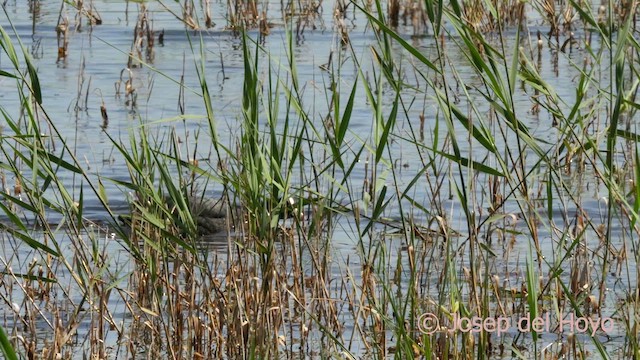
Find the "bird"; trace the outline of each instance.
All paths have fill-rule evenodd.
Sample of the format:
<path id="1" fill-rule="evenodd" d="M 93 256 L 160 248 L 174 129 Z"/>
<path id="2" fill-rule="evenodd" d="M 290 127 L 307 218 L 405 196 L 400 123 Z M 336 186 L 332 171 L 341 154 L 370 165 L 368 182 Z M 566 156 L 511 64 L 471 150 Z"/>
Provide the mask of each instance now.
<path id="1" fill-rule="evenodd" d="M 241 207 L 235 206 L 229 206 L 227 199 L 225 197 L 219 198 L 209 198 L 189 195 L 184 197 L 190 215 L 196 227 L 198 236 L 204 236 L 217 234 L 232 230 L 238 222 L 242 213 Z M 181 216 L 180 205 L 176 204 L 176 200 L 167 195 L 163 197 L 163 202 L 172 218 L 172 222 L 178 230 L 185 234 L 190 232 L 187 227 L 189 226 Z M 139 207 L 135 205 L 131 205 L 132 211 L 128 214 L 122 214 L 118 216 L 119 224 L 124 225 L 130 232 L 133 218 Z M 158 215 L 162 216 L 164 212 L 159 212 Z"/>
<path id="2" fill-rule="evenodd" d="M 161 216 L 165 214 L 170 214 L 173 225 L 184 235 L 192 233 L 190 221 L 187 217 L 181 216 L 185 213 L 179 209 L 186 207 L 199 237 L 233 232 L 244 224 L 244 216 L 248 211 L 242 206 L 230 202 L 228 196 L 210 198 L 203 195 L 195 195 L 187 194 L 180 198 L 174 198 L 168 195 L 163 197 L 163 205 L 167 211 L 156 213 Z M 298 205 L 293 198 L 288 198 L 280 209 L 278 215 L 280 219 L 295 218 L 302 219 L 306 216 L 300 209 L 307 205 L 313 201 L 306 198 Z M 139 207 L 133 204 L 131 213 L 118 216 L 120 223 L 131 229 L 133 216 Z"/>
<path id="3" fill-rule="evenodd" d="M 189 209 L 196 225 L 198 234 L 202 236 L 215 234 L 235 228 L 235 225 L 241 214 L 241 207 L 237 206 L 230 206 L 226 198 L 208 198 L 189 196 L 188 201 Z M 171 204 L 171 200 L 167 203 Z"/>

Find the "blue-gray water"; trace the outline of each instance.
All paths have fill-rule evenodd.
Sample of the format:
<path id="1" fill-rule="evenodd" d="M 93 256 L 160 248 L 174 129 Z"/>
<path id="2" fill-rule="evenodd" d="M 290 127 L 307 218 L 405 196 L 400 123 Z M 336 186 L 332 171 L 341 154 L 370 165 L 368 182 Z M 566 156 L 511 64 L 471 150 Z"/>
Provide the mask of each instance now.
<path id="1" fill-rule="evenodd" d="M 225 146 L 234 149 L 241 122 L 244 66 L 241 39 L 226 28 L 225 5 L 215 2 L 212 9 L 214 27 L 197 32 L 185 30 L 184 26 L 156 2 L 148 3 L 155 32 L 164 31 L 164 46 L 156 45 L 147 65 L 130 69 L 137 98 L 136 106 L 127 105 L 125 95 L 116 96 L 115 83 L 128 80 L 127 61 L 137 14 L 137 4 L 120 1 L 94 1 L 104 23 L 93 28 L 84 23 L 80 32 L 70 31 L 68 57 L 57 62 L 56 26 L 60 7 L 59 2 L 41 2 L 34 29 L 26 1 L 8 1 L 5 7 L 25 47 L 34 57 L 43 91 L 43 106 L 90 176 L 128 181 L 129 174 L 123 159 L 114 148 L 107 135 L 127 143 L 129 134 L 143 122 L 157 125 L 153 134 L 165 137 L 168 129 L 175 128 L 187 151 L 197 132 L 201 132 L 196 156 L 203 168 L 214 169 L 218 160 L 212 152 L 203 102 L 199 96 L 200 86 L 195 67 L 204 61 L 206 78 L 210 90 L 219 137 Z M 307 29 L 301 42 L 294 45 L 293 51 L 305 106 L 314 123 L 320 125 L 328 113 L 327 90 L 331 80 L 329 74 L 320 67 L 333 56 L 334 64 L 339 56 L 347 57 L 340 73 L 342 104 L 346 102 L 351 87 L 358 75 L 349 53 L 341 52 L 333 21 L 333 1 L 323 2 L 323 14 L 315 21 L 316 29 Z M 426 118 L 424 146 L 431 146 L 436 116 L 443 117 L 433 99 L 434 95 L 428 89 L 425 94 L 417 92 L 405 117 L 398 117 L 391 158 L 397 159 L 398 186 L 408 185 L 422 168 L 422 161 L 414 146 L 402 138 L 411 138 L 410 124 L 414 130 L 419 126 L 419 115 L 424 113 Z M 571 62 L 581 63 L 586 55 L 584 49 L 573 49 L 570 54 L 561 54 L 554 65 L 554 51 L 546 46 L 541 51 L 539 71 L 566 104 L 574 104 L 577 71 Z M 581 207 L 593 218 L 604 223 L 606 190 L 588 166 L 584 174 L 575 174 L 565 179 L 581 197 Z M 559 136 L 551 125 L 552 117 L 544 110 L 538 115 L 532 114 L 531 89 L 515 91 L 513 100 L 522 120 L 538 138 L 554 143 Z M 365 74 L 371 73 L 373 64 L 370 47 L 377 42 L 362 13 L 349 23 L 351 44 Z M 349 216 L 341 218 L 332 240 L 336 263 L 343 263 L 349 253 L 350 265 L 357 269 L 361 264 L 357 252 L 353 221 Z M 360 85 L 346 141 L 357 143 L 373 137 L 372 112 Z M 261 46 L 271 55 L 271 64 L 261 52 L 261 80 L 281 62 L 286 63 L 286 31 L 277 24 Z M 73 186 L 75 198 L 80 195 L 79 187 L 84 184 L 85 205 L 84 216 L 92 221 L 109 220 L 102 206 L 79 176 L 61 175 L 62 180 Z M 459 39 L 447 37 L 447 60 L 467 85 L 478 86 L 481 81 L 453 43 Z M 0 77 L 0 102 L 9 115 L 17 118 L 19 106 L 14 80 Z M 470 109 L 468 101 L 476 103 L 481 114 L 471 114 L 474 118 L 488 122 L 486 101 L 476 93 L 464 94 L 464 88 L 452 88 L 465 115 Z M 450 226 L 465 233 L 467 221 L 455 196 L 442 195 Z M 564 199 L 556 199 L 551 217 L 558 228 L 572 220 L 577 209 L 568 197 Z M 430 37 L 411 37 L 412 29 L 401 27 L 402 36 L 432 60 L 436 60 L 434 40 Z M 104 186 L 111 206 L 117 211 L 127 211 L 127 191 L 106 180 Z M 522 268 L 530 243 L 521 234 L 512 251 L 520 255 L 511 255 L 504 268 Z M 539 228 L 539 234 L 543 253 L 551 262 L 554 258 L 552 240 L 558 238 L 557 229 Z M 360 198 L 366 159 L 362 158 L 349 178 L 356 199 Z M 410 195 L 414 200 L 427 202 L 432 196 L 427 186 L 416 186 Z M 422 91 L 426 90 L 426 82 L 408 70 L 404 81 Z M 184 111 L 187 120 L 178 119 L 180 89 L 179 78 L 184 75 Z M 123 250 L 107 231 L 102 236 L 110 252 L 117 254 Z M 13 249 L 4 248 L 4 261 L 15 265 L 28 263 L 28 253 L 18 260 L 8 258 Z M 528 22 L 531 34 L 542 28 L 540 19 L 533 17 Z M 460 152 L 468 157 L 477 150 L 461 140 Z M 99 109 L 103 101 L 110 120 L 105 129 Z M 64 13 L 73 28 L 76 11 L 68 7 Z M 506 212 L 520 213 L 514 200 L 505 204 Z M 509 279 L 514 285 L 522 283 L 522 273 L 512 273 Z M 403 251 L 402 247 L 390 240 L 391 256 Z M 269 2 L 269 12 L 280 14 L 280 3 Z M 398 206 L 391 208 L 385 216 L 398 219 Z M 0 54 L 0 69 L 9 69 L 8 59 Z M 430 215 L 416 211 L 417 221 L 425 221 Z M 466 139 L 468 134 L 461 125 L 458 130 L 459 139 Z M 379 175 L 392 184 L 391 173 L 382 171 Z M 442 141 L 447 132 L 442 122 L 438 133 Z M 471 209 L 480 220 L 487 215 L 479 209 Z M 210 250 L 224 252 L 227 246 L 224 242 Z M 534 55 L 539 51 L 532 35 L 531 44 Z M 221 189 L 213 185 L 209 193 L 218 195 Z M 4 28 L 16 40 L 6 21 L 2 21 Z M 115 313 L 122 312 L 121 304 L 113 304 Z M 446 185 L 440 190 L 447 195 L 452 190 Z M 619 247 L 624 239 L 621 235 L 613 245 Z M 394 100 L 390 90 L 385 106 Z M 411 61 L 408 55 L 403 56 L 408 69 Z M 620 225 L 614 225 L 613 233 L 621 233 Z M 394 52 L 401 53 L 401 46 L 394 44 Z M 199 45 L 201 40 L 204 46 L 202 60 Z M 530 48 L 524 42 L 519 45 L 528 52 Z M 255 30 L 249 34 L 256 39 L 259 34 Z M 455 83 L 453 74 L 448 72 L 447 77 Z M 126 270 L 128 258 L 120 264 Z M 502 152 L 506 146 L 503 142 L 498 145 Z M 590 242 L 597 236 L 590 231 Z M 517 227 L 522 231 L 525 225 L 520 222 Z M 608 81 L 606 72 L 601 81 Z M 51 222 L 60 221 L 53 215 Z M 514 30 L 506 34 L 515 37 Z M 478 191 L 477 197 L 487 196 Z M 169 6 L 178 11 L 173 2 Z M 567 200 L 566 208 L 560 203 Z"/>

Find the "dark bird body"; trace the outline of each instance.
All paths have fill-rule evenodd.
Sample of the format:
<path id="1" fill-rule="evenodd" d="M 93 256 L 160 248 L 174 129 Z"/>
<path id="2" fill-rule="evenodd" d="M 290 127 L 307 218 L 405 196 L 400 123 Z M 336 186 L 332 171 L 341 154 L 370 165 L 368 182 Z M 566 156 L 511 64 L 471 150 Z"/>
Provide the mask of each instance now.
<path id="1" fill-rule="evenodd" d="M 241 208 L 234 206 L 229 206 L 225 198 L 206 198 L 189 196 L 185 200 L 188 207 L 189 214 L 196 226 L 197 233 L 201 236 L 217 234 L 234 229 L 239 220 L 242 215 Z M 166 208 L 173 218 L 173 224 L 184 233 L 188 233 L 186 219 L 181 219 L 179 207 L 173 199 L 166 197 L 165 200 Z M 131 227 L 133 214 L 119 215 L 120 222 L 126 226 Z M 132 213 L 136 212 L 136 204 L 132 208 Z"/>

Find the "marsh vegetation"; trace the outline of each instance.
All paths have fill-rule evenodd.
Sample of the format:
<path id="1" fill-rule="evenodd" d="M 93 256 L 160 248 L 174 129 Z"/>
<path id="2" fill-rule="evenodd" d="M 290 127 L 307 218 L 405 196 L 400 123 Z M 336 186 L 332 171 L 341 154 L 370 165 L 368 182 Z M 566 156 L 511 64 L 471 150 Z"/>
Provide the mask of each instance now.
<path id="1" fill-rule="evenodd" d="M 6 359 L 227 358 L 436 358 L 640 358 L 638 330 L 640 303 L 638 236 L 640 232 L 640 137 L 636 124 L 639 59 L 636 1 L 421 1 L 407 0 L 258 2 L 250 0 L 207 1 L 3 1 L 0 25 L 0 185 L 0 346 Z"/>

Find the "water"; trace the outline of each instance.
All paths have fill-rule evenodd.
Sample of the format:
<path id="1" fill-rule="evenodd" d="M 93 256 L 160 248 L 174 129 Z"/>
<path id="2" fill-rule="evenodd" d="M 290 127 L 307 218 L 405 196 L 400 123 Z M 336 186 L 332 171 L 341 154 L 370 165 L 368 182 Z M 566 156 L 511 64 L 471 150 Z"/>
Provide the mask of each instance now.
<path id="1" fill-rule="evenodd" d="M 164 31 L 164 45 L 157 44 L 145 65 L 126 70 L 138 5 L 121 1 L 94 1 L 104 23 L 93 28 L 83 24 L 82 31 L 70 31 L 68 57 L 57 62 L 56 28 L 60 6 L 59 2 L 42 2 L 34 20 L 26 2 L 10 1 L 5 7 L 20 38 L 35 60 L 43 91 L 43 106 L 67 143 L 72 148 L 91 177 L 129 181 L 129 172 L 123 159 L 114 148 L 109 136 L 128 144 L 128 137 L 142 122 L 154 124 L 152 134 L 162 137 L 173 128 L 183 141 L 185 151 L 193 155 L 195 133 L 208 134 L 208 126 L 195 67 L 204 61 L 219 137 L 225 146 L 234 149 L 241 122 L 244 67 L 241 39 L 226 28 L 226 7 L 221 2 L 212 4 L 214 27 L 201 31 L 185 31 L 184 26 L 156 2 L 148 3 L 154 31 Z M 340 54 L 337 36 L 333 30 L 333 1 L 324 2 L 321 17 L 315 20 L 316 29 L 307 29 L 302 40 L 293 48 L 304 104 L 318 127 L 327 114 L 326 89 L 331 81 L 330 75 L 320 67 Z M 404 80 L 418 91 L 407 90 L 407 101 L 416 96 L 405 116 L 398 118 L 391 151 L 393 159 L 397 159 L 397 183 L 401 189 L 412 182 L 425 161 L 411 142 L 403 141 L 403 137 L 410 138 L 418 126 L 419 116 L 424 113 L 426 136 L 422 146 L 429 150 L 437 117 L 443 117 L 427 88 L 425 81 L 407 66 Z M 566 198 L 554 200 L 551 218 L 556 228 L 540 228 L 541 251 L 547 261 L 555 262 L 553 242 L 562 237 L 557 233 L 572 221 L 579 207 L 600 223 L 604 223 L 603 197 L 607 196 L 606 188 L 597 179 L 594 169 L 586 168 L 584 173 L 567 176 Z M 587 56 L 584 49 L 575 48 L 565 56 L 545 46 L 540 52 L 539 71 L 566 105 L 560 110 L 568 111 L 575 98 L 577 69 L 571 63 L 580 63 Z M 494 250 L 504 259 L 496 261 L 496 268 L 522 269 L 529 242 L 519 214 L 522 210 L 514 200 L 504 204 L 506 212 L 514 216 L 507 216 L 505 227 L 517 231 L 512 251 L 505 244 L 494 244 Z M 523 122 L 537 138 L 554 145 L 560 136 L 552 125 L 552 115 L 543 109 L 538 115 L 532 112 L 531 89 L 518 88 L 512 99 Z M 349 259 L 358 282 L 362 263 L 353 217 L 341 216 L 331 242 L 337 264 L 344 264 Z M 375 66 L 370 49 L 377 42 L 361 13 L 351 23 L 350 40 L 364 74 L 372 74 Z M 372 138 L 372 111 L 360 85 L 346 143 Z M 74 199 L 79 196 L 80 186 L 84 186 L 84 217 L 103 226 L 110 219 L 102 205 L 79 176 L 61 175 L 61 180 L 74 187 Z M 459 38 L 447 36 L 447 60 L 467 86 L 481 88 L 482 81 L 454 44 Z M 275 26 L 262 44 L 273 60 L 270 65 L 262 58 L 260 78 L 265 81 L 269 65 L 273 70 L 278 61 L 286 61 L 286 33 L 281 26 Z M 446 184 L 440 189 L 449 226 L 461 233 L 460 242 L 466 238 L 468 221 L 453 190 Z M 470 115 L 474 121 L 492 122 L 485 117 L 490 107 L 480 94 L 460 86 L 449 89 L 462 114 L 469 115 L 468 101 L 478 104 L 479 113 Z M 121 245 L 105 227 L 93 234 L 123 275 L 132 268 Z M 0 97 L 3 106 L 13 118 L 18 116 L 19 101 L 12 79 L 0 78 Z M 114 212 L 124 212 L 128 210 L 127 190 L 110 181 L 104 181 L 105 191 Z M 432 61 L 438 59 L 434 39 L 427 37 L 411 37 L 412 29 L 400 27 L 401 35 Z M 346 104 L 350 89 L 358 75 L 353 59 L 346 58 L 340 74 L 341 104 Z M 383 226 L 375 226 L 379 237 L 370 240 L 386 242 L 390 265 L 399 256 L 406 260 L 406 244 L 383 233 Z M 215 169 L 217 162 L 208 136 L 200 136 L 195 156 L 203 169 Z M 358 165 L 350 176 L 354 197 L 359 199 L 366 178 L 365 163 L 372 159 L 360 158 Z M 415 186 L 411 198 L 427 205 L 434 197 L 429 186 Z M 125 96 L 116 94 L 116 86 L 130 78 L 135 89 L 136 105 Z M 510 288 L 523 282 L 523 273 L 494 270 Z M 128 321 L 124 305 L 113 300 L 109 304 L 118 325 Z M 208 251 L 220 253 L 222 265 L 229 245 L 226 238 L 211 241 Z M 620 248 L 625 240 L 625 224 L 613 224 L 614 247 Z M 471 157 L 481 146 L 476 142 L 460 141 L 462 156 Z M 13 249 L 4 249 L 5 263 L 25 265 L 32 252 L 20 252 L 18 261 L 5 258 Z M 539 18 L 533 17 L 527 22 L 531 33 L 544 28 Z M 391 205 L 384 216 L 398 221 L 400 208 Z M 422 225 L 431 215 L 415 209 L 414 218 Z M 480 221 L 487 218 L 487 209 L 468 209 Z M 499 152 L 513 147 L 512 138 L 499 140 Z M 102 103 L 108 111 L 109 123 L 104 125 L 100 112 Z M 73 27 L 75 12 L 68 7 L 64 13 Z M 394 102 L 393 92 L 388 87 L 384 107 Z M 269 2 L 269 12 L 280 13 L 280 3 Z M 8 58 L 0 56 L 0 69 L 9 69 Z M 462 140 L 468 133 L 458 122 L 457 133 Z M 589 242 L 598 239 L 594 229 L 588 229 Z M 91 331 L 86 318 L 78 333 Z M 509 45 L 514 46 L 515 32 L 508 31 Z M 442 142 L 447 130 L 441 122 L 439 135 Z M 605 308 L 611 313 L 614 296 L 610 296 Z M 457 80 L 452 72 L 444 75 L 454 85 Z M 439 283 L 436 275 L 427 277 L 427 283 Z M 434 74 L 423 66 L 417 67 L 431 78 Z M 181 96 L 179 80 L 183 75 L 185 91 Z M 335 276 L 342 277 L 342 266 L 336 265 Z M 392 51 L 399 54 L 403 48 L 395 43 Z M 392 183 L 391 173 L 382 172 L 388 183 Z M 346 317 L 347 333 L 355 330 Z M 179 119 L 181 103 L 187 119 Z M 51 223 L 61 222 L 61 217 L 52 215 Z M 39 323 L 44 334 L 52 328 Z M 489 196 L 478 188 L 477 197 Z M 600 81 L 606 84 L 608 74 L 604 73 Z M 201 59 L 199 45 L 201 39 L 204 46 Z M 528 43 L 518 44 L 528 53 Z M 221 189 L 214 187 L 210 192 L 217 195 Z M 530 189 L 531 195 L 546 189 Z M 570 199 L 579 195 L 578 206 Z M 14 312 L 6 310 L 3 315 L 11 317 Z M 67 249 L 66 255 L 73 255 L 75 249 Z M 175 2 L 167 5 L 178 12 Z M 595 40 L 591 46 L 597 48 L 601 45 Z M 62 274 L 71 275 L 64 269 L 57 269 Z M 402 60 L 408 65 L 411 61 L 407 56 Z M 614 280 L 607 286 L 615 290 Z M 249 34 L 257 38 L 257 30 Z M 636 275 L 629 275 L 633 284 Z M 498 168 L 496 163 L 486 165 Z M 365 200 L 358 203 L 364 208 Z"/>

